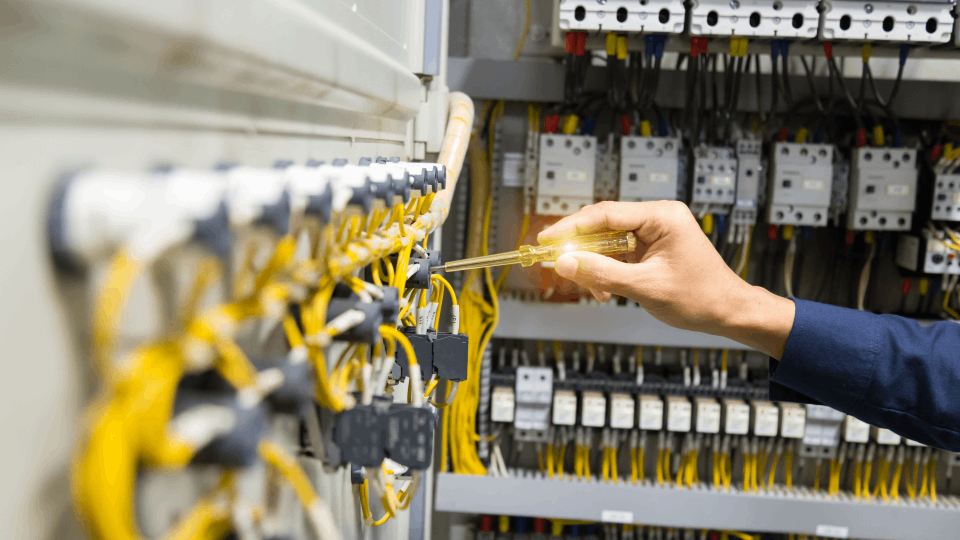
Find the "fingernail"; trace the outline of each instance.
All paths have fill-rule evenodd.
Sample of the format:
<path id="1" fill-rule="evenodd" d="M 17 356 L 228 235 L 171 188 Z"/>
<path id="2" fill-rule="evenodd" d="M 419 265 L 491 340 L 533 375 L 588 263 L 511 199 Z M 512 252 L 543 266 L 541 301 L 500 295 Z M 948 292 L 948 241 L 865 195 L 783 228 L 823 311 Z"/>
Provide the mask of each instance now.
<path id="1" fill-rule="evenodd" d="M 575 278 L 579 263 L 574 257 L 564 254 L 557 259 L 555 263 L 555 271 L 562 277 L 570 279 Z"/>

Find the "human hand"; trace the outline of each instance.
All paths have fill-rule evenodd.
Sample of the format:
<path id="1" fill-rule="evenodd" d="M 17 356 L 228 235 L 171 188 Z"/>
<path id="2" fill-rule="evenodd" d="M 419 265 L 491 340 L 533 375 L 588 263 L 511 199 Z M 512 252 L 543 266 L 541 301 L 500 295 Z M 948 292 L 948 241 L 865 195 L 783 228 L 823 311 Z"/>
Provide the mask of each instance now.
<path id="1" fill-rule="evenodd" d="M 634 300 L 658 320 L 675 327 L 726 336 L 776 357 L 781 354 L 793 322 L 794 303 L 760 288 L 751 286 L 737 276 L 725 263 L 704 233 L 685 204 L 672 201 L 635 203 L 604 202 L 586 207 L 576 214 L 566 217 L 539 234 L 538 241 L 542 243 L 579 235 L 608 231 L 633 231 L 637 239 L 637 252 L 627 255 L 627 263 L 589 252 L 575 252 L 561 256 L 555 263 L 557 273 L 586 287 L 601 301 L 609 299 L 611 293 Z"/>

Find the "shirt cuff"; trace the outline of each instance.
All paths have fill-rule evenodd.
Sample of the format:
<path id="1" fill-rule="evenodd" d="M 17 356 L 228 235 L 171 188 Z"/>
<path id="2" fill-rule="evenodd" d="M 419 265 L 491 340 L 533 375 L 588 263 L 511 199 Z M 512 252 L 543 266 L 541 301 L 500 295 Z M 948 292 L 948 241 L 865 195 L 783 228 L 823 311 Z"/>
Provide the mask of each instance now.
<path id="1" fill-rule="evenodd" d="M 796 308 L 795 320 L 782 357 L 779 362 L 772 361 L 770 366 L 771 398 L 776 390 L 774 385 L 780 385 L 797 397 L 806 398 L 801 402 L 830 403 L 833 408 L 848 410 L 856 409 L 872 377 L 877 345 L 876 331 L 868 313 L 802 300 L 795 300 Z M 851 347 L 851 342 L 859 342 L 859 347 Z"/>

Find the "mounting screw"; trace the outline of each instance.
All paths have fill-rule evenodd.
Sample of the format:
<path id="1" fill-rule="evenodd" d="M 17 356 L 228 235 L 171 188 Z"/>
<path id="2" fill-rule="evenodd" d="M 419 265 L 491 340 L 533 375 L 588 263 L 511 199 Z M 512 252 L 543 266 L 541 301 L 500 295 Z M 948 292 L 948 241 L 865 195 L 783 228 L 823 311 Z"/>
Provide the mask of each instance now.
<path id="1" fill-rule="evenodd" d="M 873 4 L 867 4 L 863 6 L 866 13 L 872 13 L 874 9 L 875 8 L 871 5 Z"/>

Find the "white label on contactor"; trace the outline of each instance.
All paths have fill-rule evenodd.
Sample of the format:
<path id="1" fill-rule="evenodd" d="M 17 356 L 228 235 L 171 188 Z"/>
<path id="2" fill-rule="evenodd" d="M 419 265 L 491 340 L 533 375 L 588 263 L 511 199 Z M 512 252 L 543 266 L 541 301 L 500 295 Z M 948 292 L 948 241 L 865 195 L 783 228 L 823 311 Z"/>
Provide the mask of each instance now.
<path id="1" fill-rule="evenodd" d="M 557 390 L 554 394 L 552 420 L 554 425 L 575 425 L 576 421 L 577 403 L 577 398 L 575 393 L 570 390 Z"/>
<path id="2" fill-rule="evenodd" d="M 732 435 L 746 435 L 749 430 L 750 406 L 741 401 L 730 401 L 725 403 L 725 410 L 726 416 L 724 429 L 725 433 Z"/>
<path id="3" fill-rule="evenodd" d="M 639 428 L 645 430 L 653 430 L 658 431 L 663 428 L 663 415 L 664 411 L 663 402 L 660 398 L 653 396 L 640 396 L 639 419 Z"/>
<path id="4" fill-rule="evenodd" d="M 805 422 L 806 412 L 805 408 L 794 405 L 782 405 L 781 436 L 785 438 L 799 439 L 803 437 L 805 429 Z"/>
<path id="5" fill-rule="evenodd" d="M 670 175 L 663 173 L 651 173 L 649 176 L 649 181 L 652 182 L 662 183 L 666 183 L 670 181 Z"/>
<path id="6" fill-rule="evenodd" d="M 777 435 L 778 429 L 779 412 L 776 406 L 769 402 L 756 403 L 755 405 L 754 434 L 758 436 L 768 436 L 772 437 Z"/>
<path id="7" fill-rule="evenodd" d="M 887 188 L 887 194 L 890 196 L 906 196 L 910 194 L 910 190 L 908 185 L 888 185 Z"/>
<path id="8" fill-rule="evenodd" d="M 611 394 L 611 404 L 610 427 L 620 429 L 632 429 L 634 426 L 634 416 L 635 400 L 628 394 Z"/>
<path id="9" fill-rule="evenodd" d="M 668 404 L 667 415 L 667 430 L 674 432 L 689 432 L 691 427 L 692 405 L 687 399 L 671 399 Z"/>
<path id="10" fill-rule="evenodd" d="M 716 401 L 712 400 L 697 400 L 696 431 L 699 433 L 708 433 L 715 434 L 719 432 L 721 411 L 720 405 Z"/>
<path id="11" fill-rule="evenodd" d="M 566 171 L 566 180 L 576 182 L 585 182 L 587 179 L 587 173 L 583 171 L 571 170 Z"/>
<path id="12" fill-rule="evenodd" d="M 495 387 L 492 392 L 491 409 L 491 419 L 496 422 L 513 422 L 514 418 L 515 398 L 513 389 L 509 387 Z"/>
<path id="13" fill-rule="evenodd" d="M 731 186 L 733 183 L 733 177 L 729 176 L 712 176 L 712 186 Z"/>
<path id="14" fill-rule="evenodd" d="M 606 410 L 606 399 L 602 393 L 598 392 L 584 392 L 582 401 L 581 424 L 586 427 L 603 427 L 605 424 Z"/>
<path id="15" fill-rule="evenodd" d="M 868 424 L 852 416 L 847 416 L 846 419 L 844 433 L 844 440 L 850 443 L 867 443 L 869 439 L 870 427 Z"/>
<path id="16" fill-rule="evenodd" d="M 806 190 L 813 190 L 822 191 L 824 188 L 824 181 L 820 180 L 813 180 L 809 179 L 807 180 L 803 180 L 802 184 L 802 188 Z"/>

